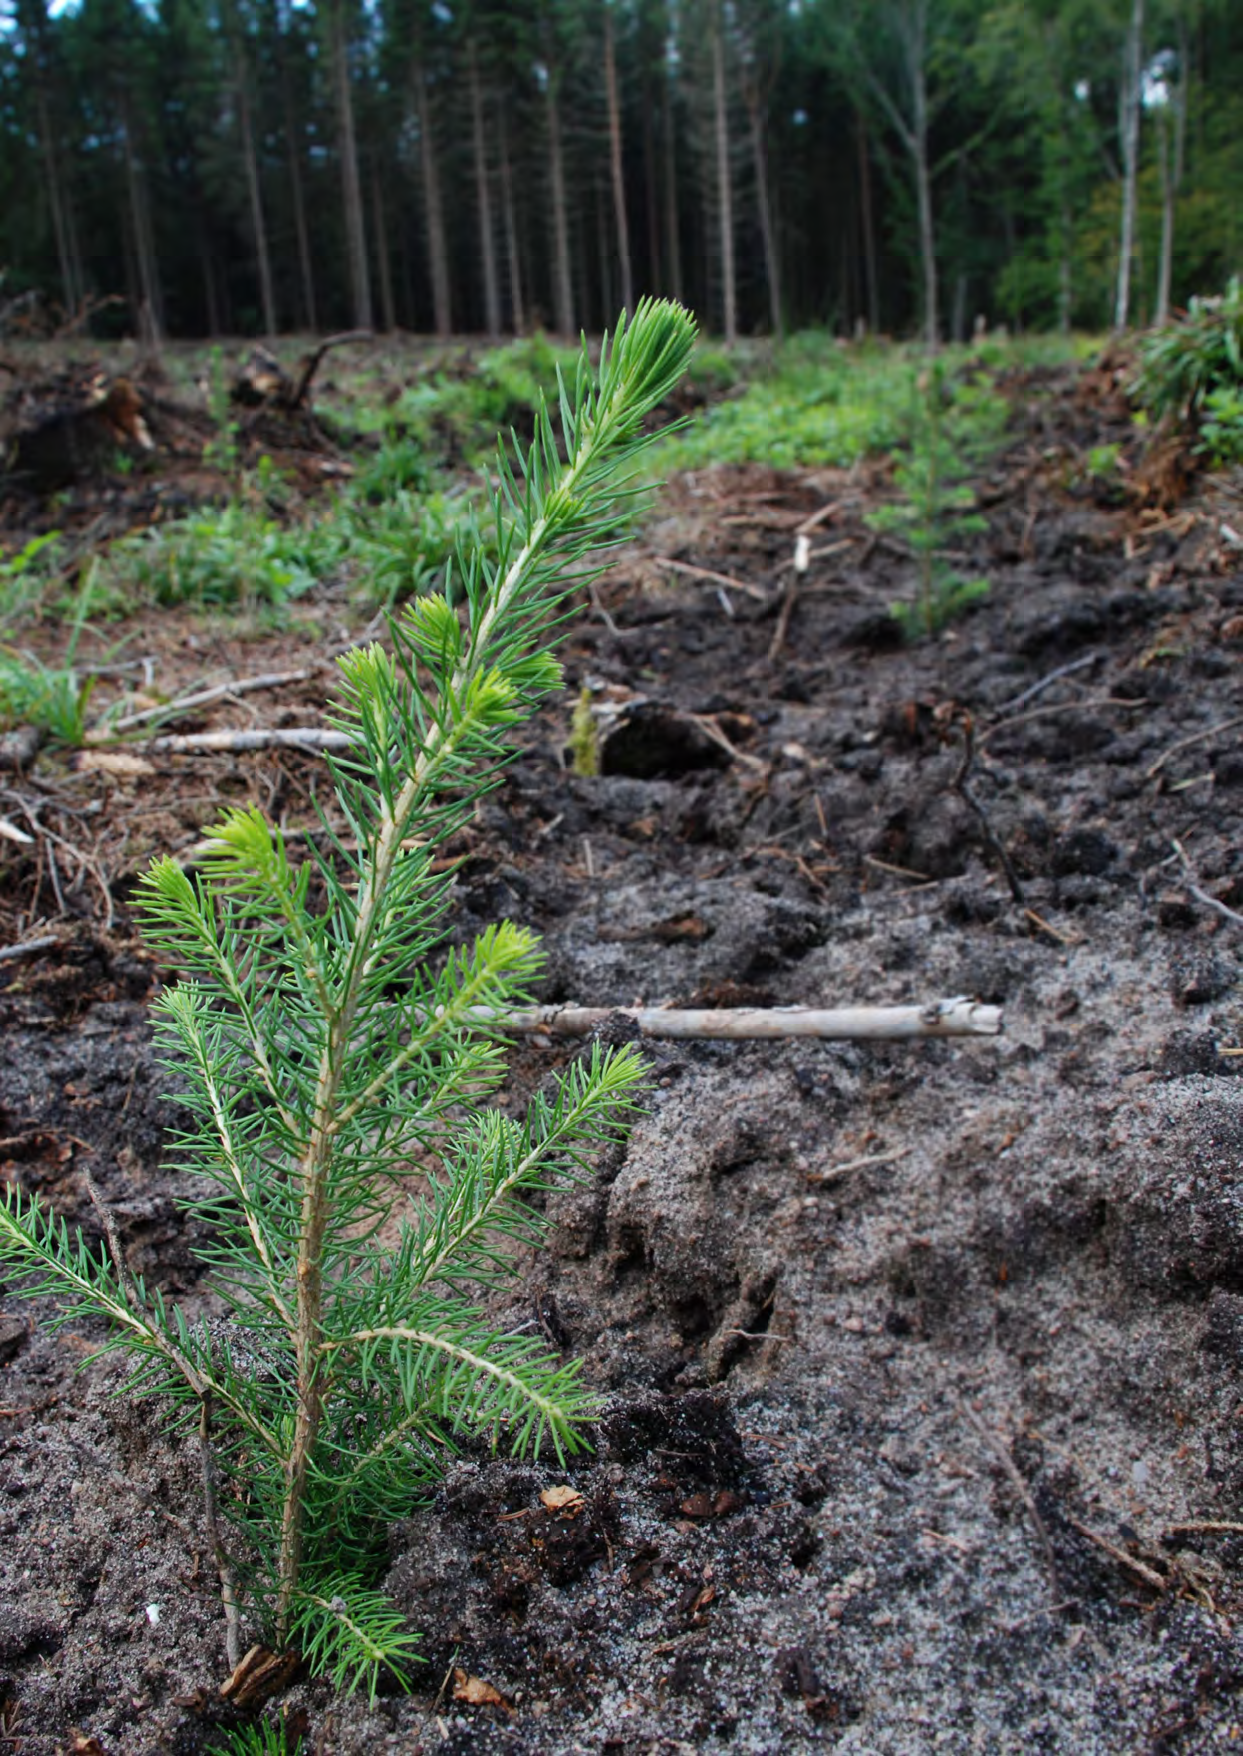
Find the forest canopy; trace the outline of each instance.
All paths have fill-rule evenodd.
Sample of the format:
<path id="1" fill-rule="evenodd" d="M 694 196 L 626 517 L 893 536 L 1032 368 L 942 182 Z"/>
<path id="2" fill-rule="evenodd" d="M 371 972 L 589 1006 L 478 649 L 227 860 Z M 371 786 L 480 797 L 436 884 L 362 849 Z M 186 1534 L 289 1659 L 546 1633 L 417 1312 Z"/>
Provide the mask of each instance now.
<path id="1" fill-rule="evenodd" d="M 0 314 L 13 326 L 190 336 L 374 327 L 440 333 L 599 329 L 644 292 L 679 296 L 724 336 L 810 325 L 964 338 L 976 323 L 1097 328 L 1158 321 L 1192 294 L 1218 292 L 1243 261 L 1243 7 L 1212 0 L 504 0 L 0 0 Z"/>

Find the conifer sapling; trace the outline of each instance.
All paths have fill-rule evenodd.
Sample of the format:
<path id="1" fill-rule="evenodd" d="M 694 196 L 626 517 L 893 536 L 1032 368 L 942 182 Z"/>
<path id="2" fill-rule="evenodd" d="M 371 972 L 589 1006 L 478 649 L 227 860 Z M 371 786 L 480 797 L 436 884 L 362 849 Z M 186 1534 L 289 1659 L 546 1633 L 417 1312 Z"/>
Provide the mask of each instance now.
<path id="1" fill-rule="evenodd" d="M 438 958 L 453 886 L 436 854 L 499 776 L 514 728 L 561 680 L 550 645 L 593 552 L 613 531 L 650 415 L 677 384 L 693 346 L 693 320 L 674 303 L 645 301 L 605 345 L 594 377 L 584 351 L 574 384 L 560 383 L 559 427 L 541 404 L 531 447 L 498 457 L 492 544 L 465 527 L 442 593 L 418 598 L 390 622 L 390 640 L 344 656 L 339 721 L 353 745 L 329 764 L 346 837 L 331 829 L 300 863 L 257 806 L 225 813 L 195 879 L 166 858 L 143 878 L 139 905 L 149 939 L 185 976 L 158 1002 L 159 1051 L 181 1078 L 188 1122 L 177 1143 L 192 1188 L 182 1206 L 209 1226 L 203 1256 L 229 1317 L 196 1322 L 128 1272 L 112 1220 L 99 1203 L 107 1247 L 95 1248 L 11 1184 L 0 1207 L 0 1262 L 32 1292 L 58 1296 L 58 1323 L 100 1316 L 135 1365 L 131 1383 L 172 1398 L 201 1434 L 209 1527 L 223 1583 L 233 1663 L 243 1609 L 278 1650 L 297 1651 L 339 1685 L 375 1692 L 385 1670 L 400 1680 L 417 1639 L 375 1585 L 385 1523 L 405 1514 L 436 1478 L 454 1434 L 486 1435 L 528 1455 L 574 1453 L 595 1405 L 574 1364 L 561 1364 L 537 1339 L 493 1330 L 474 1301 L 512 1266 L 514 1245 L 538 1240 L 542 1221 L 524 1197 L 582 1175 L 595 1148 L 622 1128 L 643 1070 L 633 1051 L 595 1051 L 517 1123 L 483 1102 L 502 1074 L 501 1014 L 522 1002 L 540 964 L 534 936 L 509 922 L 491 926 L 469 947 Z"/>

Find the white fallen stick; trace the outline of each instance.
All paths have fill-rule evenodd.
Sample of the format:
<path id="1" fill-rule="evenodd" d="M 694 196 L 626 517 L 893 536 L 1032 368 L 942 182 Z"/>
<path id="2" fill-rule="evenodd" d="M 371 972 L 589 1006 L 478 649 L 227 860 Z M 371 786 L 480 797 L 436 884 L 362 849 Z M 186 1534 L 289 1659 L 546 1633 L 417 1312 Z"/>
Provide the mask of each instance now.
<path id="1" fill-rule="evenodd" d="M 304 668 L 298 670 L 272 673 L 242 678 L 203 689 L 113 720 L 102 722 L 94 735 L 105 741 L 117 733 L 158 718 L 172 718 L 222 699 L 251 692 L 275 688 L 296 682 L 308 680 L 316 674 L 316 668 Z"/>
<path id="2" fill-rule="evenodd" d="M 482 1021 L 497 1021 L 508 1030 L 586 1036 L 618 1012 L 636 1023 L 642 1035 L 655 1038 L 737 1040 L 806 1037 L 833 1040 L 904 1040 L 926 1038 L 996 1036 L 1002 1031 L 1002 1009 L 959 997 L 926 1004 L 890 1007 L 866 1006 L 835 1009 L 781 1008 L 662 1009 L 658 1008 L 546 1006 L 500 1015 L 479 1008 L 474 1015 Z"/>
<path id="3" fill-rule="evenodd" d="M 357 739 L 346 732 L 309 728 L 261 729 L 245 731 L 222 731 L 180 735 L 162 735 L 144 741 L 141 748 L 150 752 L 170 754 L 186 754 L 219 752 L 232 753 L 277 748 L 338 751 L 357 747 Z"/>

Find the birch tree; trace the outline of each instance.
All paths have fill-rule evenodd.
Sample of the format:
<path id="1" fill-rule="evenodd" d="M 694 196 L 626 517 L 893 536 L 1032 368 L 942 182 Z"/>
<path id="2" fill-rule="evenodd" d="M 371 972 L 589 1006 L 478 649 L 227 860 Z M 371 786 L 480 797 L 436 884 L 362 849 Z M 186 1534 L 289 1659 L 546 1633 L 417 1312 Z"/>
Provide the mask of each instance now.
<path id="1" fill-rule="evenodd" d="M 1114 329 L 1120 331 L 1127 327 L 1130 315 L 1131 285 L 1135 238 L 1142 99 L 1144 0 L 1132 0 L 1129 21 L 1123 42 L 1118 104 L 1118 120 L 1122 175 L 1119 251 L 1114 312 Z"/>

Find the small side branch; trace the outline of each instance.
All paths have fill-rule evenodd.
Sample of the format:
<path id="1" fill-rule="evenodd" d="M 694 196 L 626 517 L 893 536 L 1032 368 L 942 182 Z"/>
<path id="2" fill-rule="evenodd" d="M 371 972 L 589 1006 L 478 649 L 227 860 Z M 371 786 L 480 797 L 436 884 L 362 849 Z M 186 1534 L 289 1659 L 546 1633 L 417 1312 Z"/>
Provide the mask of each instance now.
<path id="1" fill-rule="evenodd" d="M 241 1658 L 241 1627 L 234 1572 L 220 1533 L 218 1472 L 211 1443 L 212 1394 L 209 1388 L 202 1396 L 200 1426 L 200 1452 L 208 1536 L 220 1580 L 222 1601 L 226 1623 L 226 1658 L 231 1672 L 236 1670 Z"/>

